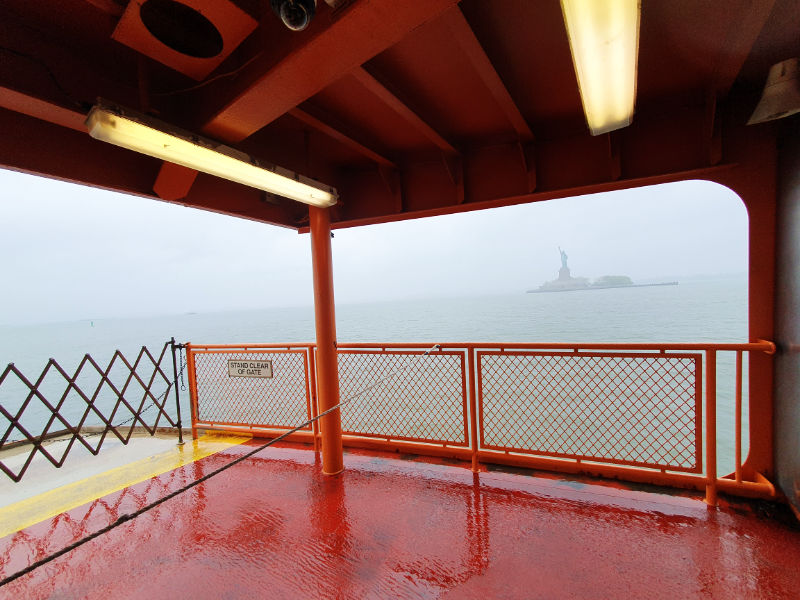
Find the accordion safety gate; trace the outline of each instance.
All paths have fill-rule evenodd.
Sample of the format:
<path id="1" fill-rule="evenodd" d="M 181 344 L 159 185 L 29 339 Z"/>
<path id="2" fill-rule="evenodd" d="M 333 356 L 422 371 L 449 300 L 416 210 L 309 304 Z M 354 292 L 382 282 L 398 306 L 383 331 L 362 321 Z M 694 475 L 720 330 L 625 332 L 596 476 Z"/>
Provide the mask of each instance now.
<path id="1" fill-rule="evenodd" d="M 717 489 L 746 496 L 773 497 L 776 490 L 760 473 L 748 473 L 742 458 L 744 353 L 775 351 L 771 341 L 742 344 L 441 344 L 432 351 L 424 344 L 350 344 L 337 347 L 343 441 L 346 446 L 471 460 L 474 471 L 484 462 L 572 473 L 586 473 L 640 482 L 705 490 L 708 503 L 716 503 Z M 274 437 L 318 415 L 314 344 L 264 345 L 186 345 L 194 437 L 199 429 L 246 432 L 256 436 Z M 733 391 L 734 472 L 720 477 L 717 472 L 717 355 L 723 351 L 734 356 Z M 293 440 L 313 443 L 319 450 L 320 435 L 316 421 L 291 436 Z"/>

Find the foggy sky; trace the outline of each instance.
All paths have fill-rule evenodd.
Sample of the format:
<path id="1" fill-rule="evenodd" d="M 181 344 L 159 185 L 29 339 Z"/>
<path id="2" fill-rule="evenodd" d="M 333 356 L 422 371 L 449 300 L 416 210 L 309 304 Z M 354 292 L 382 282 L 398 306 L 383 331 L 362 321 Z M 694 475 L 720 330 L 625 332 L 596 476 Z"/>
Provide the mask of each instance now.
<path id="1" fill-rule="evenodd" d="M 310 237 L 280 228 L 156 201 L 0 170 L 0 255 L 2 259 L 0 325 L 66 320 L 156 315 L 312 304 Z M 627 275 L 637 281 L 671 280 L 702 275 L 745 273 L 747 266 L 747 213 L 741 201 L 732 191 L 713 183 L 694 181 L 381 225 L 336 230 L 333 242 L 335 294 L 338 304 L 424 297 L 522 293 L 558 276 L 560 246 L 567 252 L 572 276 L 593 278 L 608 274 Z"/>

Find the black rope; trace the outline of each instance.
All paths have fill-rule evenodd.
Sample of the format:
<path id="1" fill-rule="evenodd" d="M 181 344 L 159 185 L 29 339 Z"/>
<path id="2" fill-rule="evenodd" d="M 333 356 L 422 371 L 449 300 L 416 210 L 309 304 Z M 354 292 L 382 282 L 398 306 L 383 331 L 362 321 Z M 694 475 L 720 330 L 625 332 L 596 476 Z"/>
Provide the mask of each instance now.
<path id="1" fill-rule="evenodd" d="M 251 451 L 202 477 L 134 512 L 120 516 L 117 520 L 103 528 L 70 544 L 64 548 L 48 556 L 33 563 L 27 567 L 3 579 L 0 583 L 1 587 L 69 552 L 94 539 L 108 532 L 127 521 L 131 520 L 174 497 L 188 490 L 250 457 L 293 433 L 307 426 L 311 421 L 288 431 Z M 331 409 L 321 414 L 320 417 L 329 413 Z"/>
<path id="2" fill-rule="evenodd" d="M 309 425 L 352 401 L 399 374 L 401 370 L 396 369 L 374 383 L 316 416 L 224 465 L 196 480 L 178 489 L 132 513 L 120 516 L 116 521 L 46 557 L 39 560 L 0 581 L 0 588 L 9 583 L 98 537 L 150 510 L 251 457 L 261 451 Z M 437 344 L 418 356 L 415 360 L 428 355 L 435 350 L 442 347 Z"/>

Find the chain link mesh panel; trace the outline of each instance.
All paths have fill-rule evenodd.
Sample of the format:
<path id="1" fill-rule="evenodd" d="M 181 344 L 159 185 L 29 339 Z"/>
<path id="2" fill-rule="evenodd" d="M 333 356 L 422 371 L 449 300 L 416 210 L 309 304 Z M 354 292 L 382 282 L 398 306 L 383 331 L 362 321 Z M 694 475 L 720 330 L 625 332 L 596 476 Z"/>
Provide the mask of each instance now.
<path id="1" fill-rule="evenodd" d="M 701 458 L 700 355 L 660 355 L 600 353 L 478 352 L 479 394 L 481 417 L 481 446 L 486 448 L 693 472 L 702 470 Z"/>
<path id="2" fill-rule="evenodd" d="M 340 350 L 338 354 L 340 397 L 342 401 L 364 392 L 342 408 L 342 430 L 346 434 L 407 440 L 447 443 L 458 446 L 467 446 L 466 398 L 464 352 L 438 352 L 424 357 L 421 352 L 394 351 L 380 352 L 370 351 Z"/>
<path id="3" fill-rule="evenodd" d="M 292 428 L 309 419 L 306 350 L 200 350 L 190 349 L 194 355 L 197 396 L 198 423 L 221 425 L 247 425 L 274 428 Z M 241 377 L 229 375 L 228 360 L 233 361 L 271 361 L 272 377 Z"/>

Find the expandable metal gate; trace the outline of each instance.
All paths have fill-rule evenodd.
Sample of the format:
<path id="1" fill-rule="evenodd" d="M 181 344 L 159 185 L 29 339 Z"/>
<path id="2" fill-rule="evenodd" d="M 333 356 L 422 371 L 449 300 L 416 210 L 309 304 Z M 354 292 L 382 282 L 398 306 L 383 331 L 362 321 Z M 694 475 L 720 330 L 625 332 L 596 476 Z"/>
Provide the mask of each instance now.
<path id="1" fill-rule="evenodd" d="M 57 468 L 63 466 L 76 442 L 93 455 L 97 455 L 110 435 L 126 445 L 137 428 L 153 436 L 161 428 L 177 429 L 179 442 L 183 444 L 176 350 L 182 347 L 172 338 L 155 354 L 143 346 L 133 361 L 129 361 L 120 350 L 116 350 L 107 364 L 102 366 L 88 354 L 83 357 L 73 373 L 69 373 L 53 358 L 49 359 L 39 377 L 34 380 L 28 378 L 11 362 L 0 375 L 0 391 L 13 391 L 14 404 L 6 406 L 0 403 L 0 431 L 0 451 L 24 446 L 28 454 L 16 471 L 0 460 L 0 469 L 16 483 L 21 480 L 38 452 Z M 53 438 L 63 438 L 66 444 L 59 444 L 56 451 L 45 443 Z M 174 387 L 176 415 L 170 415 L 168 402 Z M 170 353 L 172 357 L 172 372 L 170 376 L 167 364 Z"/>

